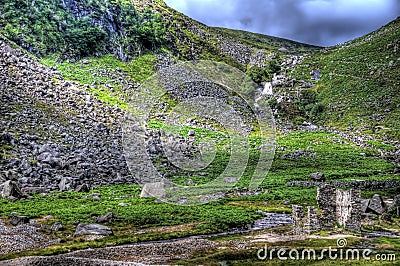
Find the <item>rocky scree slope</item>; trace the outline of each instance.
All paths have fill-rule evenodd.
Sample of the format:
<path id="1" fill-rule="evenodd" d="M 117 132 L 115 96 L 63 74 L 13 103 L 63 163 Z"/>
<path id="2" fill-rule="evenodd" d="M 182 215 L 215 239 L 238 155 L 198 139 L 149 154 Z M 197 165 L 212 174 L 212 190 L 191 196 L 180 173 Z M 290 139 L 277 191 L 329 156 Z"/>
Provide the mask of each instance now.
<path id="1" fill-rule="evenodd" d="M 46 192 L 52 190 L 63 190 L 74 189 L 84 184 L 91 186 L 120 183 L 133 182 L 126 165 L 122 151 L 120 130 L 118 124 L 118 119 L 123 116 L 123 111 L 118 108 L 105 105 L 90 94 L 82 86 L 64 80 L 58 72 L 42 65 L 28 55 L 13 46 L 7 39 L 0 37 L 0 117 L 0 181 L 11 180 L 18 180 L 19 184 L 24 191 L 31 192 Z"/>

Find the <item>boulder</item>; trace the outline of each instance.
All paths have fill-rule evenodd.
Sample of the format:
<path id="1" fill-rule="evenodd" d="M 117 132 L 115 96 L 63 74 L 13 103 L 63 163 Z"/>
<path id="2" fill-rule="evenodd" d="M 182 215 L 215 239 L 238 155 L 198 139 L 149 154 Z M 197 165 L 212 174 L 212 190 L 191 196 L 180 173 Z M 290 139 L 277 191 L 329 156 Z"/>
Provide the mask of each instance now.
<path id="1" fill-rule="evenodd" d="M 83 185 L 79 185 L 75 190 L 75 192 L 89 192 L 90 190 L 90 186 L 86 184 L 81 184 Z"/>
<path id="2" fill-rule="evenodd" d="M 3 132 L 1 133 L 0 134 L 0 142 L 6 144 L 13 144 L 13 141 L 14 139 L 12 134 L 8 132 Z"/>
<path id="3" fill-rule="evenodd" d="M 14 226 L 16 226 L 24 224 L 28 224 L 29 222 L 29 218 L 26 216 L 21 216 L 16 213 L 12 213 L 10 219 L 10 223 Z"/>
<path id="4" fill-rule="evenodd" d="M 108 236 L 113 235 L 113 233 L 111 229 L 109 227 L 97 224 L 91 224 L 87 223 L 89 224 L 79 224 L 74 234 L 74 238 L 75 237 L 86 235 L 93 235 Z"/>
<path id="5" fill-rule="evenodd" d="M 15 181 L 7 180 L 9 181 L 7 181 L 0 185 L 0 198 L 2 198 L 19 199 L 24 197 L 24 195 L 20 189 L 18 185 Z"/>
<path id="6" fill-rule="evenodd" d="M 237 183 L 238 182 L 238 178 L 231 177 L 227 177 L 225 178 L 224 179 L 224 183 Z"/>
<path id="7" fill-rule="evenodd" d="M 399 194 L 395 196 L 392 203 L 389 205 L 388 206 L 384 213 L 383 212 L 382 218 L 386 220 L 390 220 L 391 216 L 393 216 L 400 217 L 400 194 Z"/>
<path id="8" fill-rule="evenodd" d="M 55 232 L 59 231 L 64 229 L 64 227 L 62 223 L 60 222 L 56 222 L 52 225 L 51 225 L 50 229 Z"/>
<path id="9" fill-rule="evenodd" d="M 60 182 L 58 186 L 59 186 L 59 190 L 60 192 L 64 191 L 68 191 L 68 190 L 72 189 L 72 179 L 69 177 L 64 177 L 66 176 L 62 177 Z"/>
<path id="10" fill-rule="evenodd" d="M 112 213 L 108 213 L 103 216 L 98 217 L 96 220 L 97 223 L 108 223 L 112 221 L 116 216 L 115 214 L 111 212 Z"/>
<path id="11" fill-rule="evenodd" d="M 185 182 L 184 183 L 184 184 L 189 185 L 194 185 L 197 183 L 191 179 L 189 179 Z"/>
<path id="12" fill-rule="evenodd" d="M 37 159 L 39 162 L 48 164 L 52 166 L 52 167 L 56 167 L 61 165 L 61 159 L 56 156 L 53 154 L 49 152 L 42 152 L 37 158 Z"/>
<path id="13" fill-rule="evenodd" d="M 368 199 L 362 199 L 361 202 L 361 213 L 366 213 L 369 205 L 370 204 L 370 200 Z"/>
<path id="14" fill-rule="evenodd" d="M 157 182 L 153 183 L 146 183 L 143 187 L 140 196 L 141 198 L 158 197 L 163 197 L 166 195 L 165 184 L 162 182 Z"/>
<path id="15" fill-rule="evenodd" d="M 324 173 L 318 172 L 314 173 L 312 173 L 310 174 L 310 178 L 314 180 L 319 182 L 323 182 L 325 181 L 325 177 Z"/>
<path id="16" fill-rule="evenodd" d="M 379 215 L 383 214 L 385 210 L 385 206 L 383 200 L 380 195 L 376 194 L 375 194 L 370 201 L 369 206 L 368 204 L 368 209 Z"/>
<path id="17" fill-rule="evenodd" d="M 0 183 L 3 183 L 7 180 L 6 177 L 3 172 L 0 172 Z"/>

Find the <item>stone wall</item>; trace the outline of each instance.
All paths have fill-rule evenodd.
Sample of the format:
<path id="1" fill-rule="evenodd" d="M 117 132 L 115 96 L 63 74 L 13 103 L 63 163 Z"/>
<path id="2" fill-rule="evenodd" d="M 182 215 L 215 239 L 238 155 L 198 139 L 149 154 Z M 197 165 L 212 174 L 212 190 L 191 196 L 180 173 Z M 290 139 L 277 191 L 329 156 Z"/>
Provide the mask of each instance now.
<path id="1" fill-rule="evenodd" d="M 321 218 L 320 216 L 322 226 L 326 228 L 330 228 L 331 227 L 335 224 L 337 215 L 336 214 L 337 210 L 336 201 L 337 197 L 336 193 L 336 189 L 333 187 L 328 185 L 324 185 L 324 186 L 319 187 L 317 191 L 317 201 L 319 208 L 322 212 Z"/>
<path id="2" fill-rule="evenodd" d="M 298 205 L 293 205 L 292 208 L 292 217 L 293 227 L 294 233 L 298 235 L 305 234 L 310 234 L 313 232 L 320 230 L 320 223 L 317 212 L 317 208 L 310 206 L 307 207 L 307 213 L 304 213 L 303 207 Z"/>
<path id="3" fill-rule="evenodd" d="M 361 194 L 360 190 L 354 190 L 344 191 L 339 189 L 337 190 L 336 207 L 337 205 L 336 214 L 337 220 L 340 225 L 345 227 L 345 229 L 352 231 L 360 231 L 361 225 Z"/>
<path id="4" fill-rule="evenodd" d="M 360 190 L 353 190 L 345 191 L 329 185 L 324 185 L 319 187 L 317 193 L 317 199 L 318 207 L 322 214 L 318 215 L 317 208 L 312 206 L 307 207 L 307 214 L 305 214 L 302 207 L 297 205 L 293 205 L 292 208 L 293 230 L 295 234 L 308 234 L 321 229 L 330 229 L 336 224 L 342 226 L 347 230 L 359 232 L 361 229 L 361 194 Z"/>

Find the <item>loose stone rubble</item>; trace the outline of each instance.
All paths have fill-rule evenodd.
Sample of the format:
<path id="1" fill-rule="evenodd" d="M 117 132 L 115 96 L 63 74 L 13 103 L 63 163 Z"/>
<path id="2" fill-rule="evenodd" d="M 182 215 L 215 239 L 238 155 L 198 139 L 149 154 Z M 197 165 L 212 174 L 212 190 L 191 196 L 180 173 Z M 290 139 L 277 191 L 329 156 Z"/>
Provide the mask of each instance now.
<path id="1" fill-rule="evenodd" d="M 8 188 L 11 182 L 16 182 L 23 192 L 33 192 L 40 193 L 57 190 L 73 190 L 83 185 L 90 187 L 108 184 L 133 183 L 134 180 L 129 173 L 120 143 L 121 135 L 118 123 L 123 114 L 122 110 L 116 107 L 106 105 L 91 95 L 84 86 L 67 81 L 54 69 L 46 67 L 18 49 L 14 49 L 8 41 L 0 37 L 0 113 L 2 118 L 0 122 L 0 146 L 3 147 L 0 160 L 0 183 L 3 188 L 3 192 L 8 192 L 3 197 L 20 197 L 15 185 L 12 190 L 4 190 L 6 184 Z"/>

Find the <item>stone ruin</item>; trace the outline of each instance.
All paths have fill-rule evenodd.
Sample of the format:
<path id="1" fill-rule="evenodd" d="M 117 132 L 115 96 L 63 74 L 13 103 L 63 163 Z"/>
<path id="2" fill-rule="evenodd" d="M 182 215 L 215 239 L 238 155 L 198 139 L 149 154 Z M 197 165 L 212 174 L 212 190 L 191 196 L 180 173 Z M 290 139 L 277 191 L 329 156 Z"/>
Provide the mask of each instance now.
<path id="1" fill-rule="evenodd" d="M 331 229 L 336 223 L 348 230 L 358 232 L 361 230 L 361 191 L 352 189 L 347 191 L 339 189 L 329 185 L 325 185 L 318 188 L 317 195 L 318 208 L 311 206 L 307 207 L 307 214 L 304 213 L 302 206 L 294 205 L 292 207 L 293 230 L 295 234 L 308 234 L 323 229 Z"/>
<path id="2" fill-rule="evenodd" d="M 321 229 L 320 224 L 320 220 L 319 220 L 317 212 L 317 208 L 313 206 L 308 206 L 307 209 L 307 214 L 305 214 L 302 206 L 297 205 L 293 205 L 292 208 L 292 214 L 293 230 L 296 235 L 306 234 L 310 234 L 315 231 L 317 231 Z"/>

